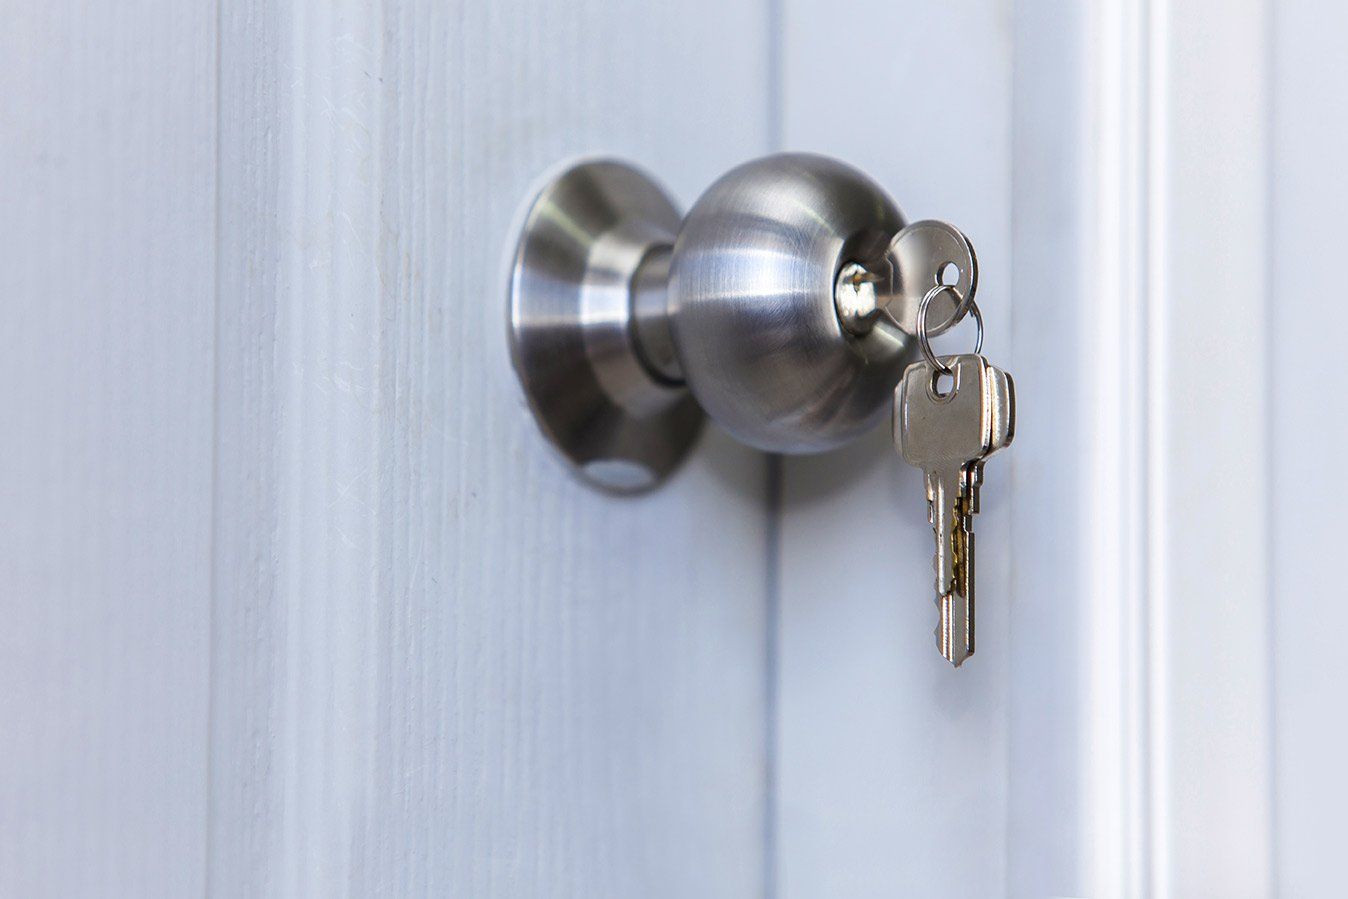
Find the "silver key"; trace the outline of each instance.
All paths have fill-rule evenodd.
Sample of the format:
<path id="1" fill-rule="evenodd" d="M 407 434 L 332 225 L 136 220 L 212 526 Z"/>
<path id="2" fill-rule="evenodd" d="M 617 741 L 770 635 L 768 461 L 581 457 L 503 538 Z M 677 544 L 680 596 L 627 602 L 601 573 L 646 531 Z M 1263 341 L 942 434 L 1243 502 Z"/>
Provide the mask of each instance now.
<path id="1" fill-rule="evenodd" d="M 952 371 L 951 382 L 943 394 L 937 390 L 938 367 L 924 360 L 909 367 L 896 391 L 895 440 L 906 462 L 924 470 L 930 518 L 937 544 L 934 558 L 936 601 L 940 609 L 940 623 L 935 634 L 943 656 L 957 667 L 974 652 L 974 545 L 971 516 L 977 511 L 984 459 L 1009 444 L 1014 435 L 1014 388 L 1010 377 L 976 353 L 944 357 L 940 362 Z"/>
<path id="2" fill-rule="evenodd" d="M 969 512 L 974 515 L 979 511 L 978 490 L 983 480 L 983 462 L 988 456 L 1010 445 L 1014 436 L 1014 384 L 1009 374 L 989 364 L 987 368 L 992 387 L 988 400 L 990 406 L 988 410 L 991 416 L 990 439 L 991 447 L 980 459 L 966 467 L 966 476 Z"/>

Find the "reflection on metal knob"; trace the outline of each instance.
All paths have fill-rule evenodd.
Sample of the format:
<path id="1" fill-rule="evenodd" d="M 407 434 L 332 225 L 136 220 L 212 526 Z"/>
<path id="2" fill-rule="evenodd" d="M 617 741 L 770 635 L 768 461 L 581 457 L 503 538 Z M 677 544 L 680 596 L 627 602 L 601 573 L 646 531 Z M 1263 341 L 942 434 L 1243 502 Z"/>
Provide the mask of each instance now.
<path id="1" fill-rule="evenodd" d="M 888 196 L 864 174 L 835 160 L 807 154 L 780 154 L 741 165 L 713 183 L 683 219 L 651 177 L 621 162 L 602 161 L 577 164 L 552 181 L 533 202 L 520 237 L 510 284 L 510 333 L 516 369 L 541 427 L 588 479 L 612 491 L 633 492 L 651 488 L 673 469 L 692 446 L 705 413 L 734 437 L 766 451 L 793 453 L 823 451 L 857 437 L 884 417 L 895 385 L 917 351 L 912 322 L 921 296 L 953 266 L 945 307 L 930 312 L 936 334 L 962 315 L 976 288 L 976 259 L 960 232 L 938 222 L 909 226 Z"/>

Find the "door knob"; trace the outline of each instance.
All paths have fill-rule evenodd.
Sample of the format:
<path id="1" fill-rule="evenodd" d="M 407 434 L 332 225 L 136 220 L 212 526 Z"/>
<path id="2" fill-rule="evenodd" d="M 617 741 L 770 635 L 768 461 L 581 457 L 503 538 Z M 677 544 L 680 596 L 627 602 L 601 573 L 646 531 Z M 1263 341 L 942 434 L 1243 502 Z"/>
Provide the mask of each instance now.
<path id="1" fill-rule="evenodd" d="M 952 226 L 932 221 L 907 224 L 893 201 L 868 176 L 836 160 L 805 154 L 780 154 L 746 163 L 721 176 L 683 217 L 653 178 L 621 161 L 591 161 L 575 165 L 550 182 L 533 201 L 519 237 L 509 285 L 510 335 L 515 368 L 541 429 L 590 482 L 616 492 L 636 492 L 655 486 L 689 451 L 707 414 L 735 438 L 769 452 L 796 453 L 823 451 L 858 437 L 884 417 L 904 368 L 917 357 L 917 309 L 934 284 L 952 286 L 928 298 L 927 332 L 937 335 L 965 315 L 977 285 L 977 262 L 968 240 Z"/>

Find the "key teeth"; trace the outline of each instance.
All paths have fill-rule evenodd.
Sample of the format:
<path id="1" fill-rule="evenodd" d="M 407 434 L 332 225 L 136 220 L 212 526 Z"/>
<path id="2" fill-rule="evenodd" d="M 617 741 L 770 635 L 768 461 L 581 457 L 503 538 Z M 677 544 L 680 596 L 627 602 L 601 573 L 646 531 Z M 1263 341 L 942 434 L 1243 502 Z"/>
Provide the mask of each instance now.
<path id="1" fill-rule="evenodd" d="M 937 624 L 933 631 L 933 635 L 937 645 L 938 651 L 943 657 L 948 659 L 943 633 L 943 617 L 938 614 L 938 619 Z M 941 597 L 938 595 L 935 602 L 938 607 L 941 605 Z"/>

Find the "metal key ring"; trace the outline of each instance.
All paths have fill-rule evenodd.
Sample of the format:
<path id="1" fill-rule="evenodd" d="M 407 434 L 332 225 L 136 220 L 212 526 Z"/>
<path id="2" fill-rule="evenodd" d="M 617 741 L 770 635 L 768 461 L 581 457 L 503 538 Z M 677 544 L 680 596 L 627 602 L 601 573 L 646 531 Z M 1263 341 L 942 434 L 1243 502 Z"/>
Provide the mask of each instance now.
<path id="1" fill-rule="evenodd" d="M 919 306 L 916 323 L 916 332 L 922 354 L 928 363 L 944 374 L 953 376 L 953 370 L 934 355 L 929 342 L 926 319 L 928 309 L 931 301 L 943 291 L 951 291 L 958 305 L 964 299 L 954 286 L 945 284 L 937 284 L 926 292 Z M 984 336 L 984 323 L 976 300 L 971 300 L 968 311 L 974 316 L 977 327 L 977 333 L 974 354 L 980 354 Z M 952 327 L 958 322 L 952 322 Z"/>

